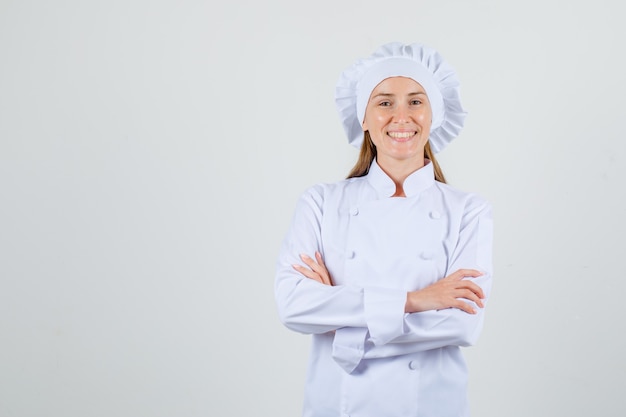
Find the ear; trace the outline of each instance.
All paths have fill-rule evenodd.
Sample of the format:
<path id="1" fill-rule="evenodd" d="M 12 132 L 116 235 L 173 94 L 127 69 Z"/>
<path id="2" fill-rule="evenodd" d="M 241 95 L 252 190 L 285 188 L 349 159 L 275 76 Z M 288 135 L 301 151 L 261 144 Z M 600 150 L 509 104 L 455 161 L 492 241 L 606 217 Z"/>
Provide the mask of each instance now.
<path id="1" fill-rule="evenodd" d="M 363 132 L 367 131 L 368 129 L 366 121 L 364 120 L 362 124 L 362 128 Z"/>

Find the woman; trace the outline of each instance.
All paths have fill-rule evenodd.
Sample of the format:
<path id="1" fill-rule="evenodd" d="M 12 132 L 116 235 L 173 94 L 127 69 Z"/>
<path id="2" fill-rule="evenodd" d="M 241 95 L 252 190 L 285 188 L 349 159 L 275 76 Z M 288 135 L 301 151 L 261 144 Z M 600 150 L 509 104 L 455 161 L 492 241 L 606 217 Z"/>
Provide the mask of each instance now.
<path id="1" fill-rule="evenodd" d="M 313 335 L 307 376 L 303 416 L 314 417 L 469 416 L 466 394 L 467 370 L 459 347 L 475 344 L 482 327 L 485 303 L 491 286 L 492 218 L 490 204 L 477 195 L 460 191 L 448 186 L 434 155 L 459 134 L 466 114 L 460 104 L 457 76 L 436 51 L 420 44 L 389 43 L 379 48 L 372 56 L 359 60 L 341 75 L 336 90 L 336 103 L 350 144 L 361 148 L 359 158 L 347 180 L 310 187 L 300 198 L 279 255 L 275 285 L 275 295 L 281 321 L 291 330 Z"/>

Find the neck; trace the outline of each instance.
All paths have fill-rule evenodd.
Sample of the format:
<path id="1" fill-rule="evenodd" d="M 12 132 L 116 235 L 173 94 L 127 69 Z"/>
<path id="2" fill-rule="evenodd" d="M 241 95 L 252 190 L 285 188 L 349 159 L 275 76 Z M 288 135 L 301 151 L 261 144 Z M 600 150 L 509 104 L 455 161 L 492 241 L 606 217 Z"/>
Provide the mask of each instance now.
<path id="1" fill-rule="evenodd" d="M 411 174 L 421 168 L 425 165 L 425 160 L 423 156 L 422 157 L 403 160 L 387 159 L 377 159 L 377 162 L 380 167 L 394 182 L 396 186 L 396 191 L 393 196 L 396 197 L 405 197 L 403 186 L 405 179 Z"/>

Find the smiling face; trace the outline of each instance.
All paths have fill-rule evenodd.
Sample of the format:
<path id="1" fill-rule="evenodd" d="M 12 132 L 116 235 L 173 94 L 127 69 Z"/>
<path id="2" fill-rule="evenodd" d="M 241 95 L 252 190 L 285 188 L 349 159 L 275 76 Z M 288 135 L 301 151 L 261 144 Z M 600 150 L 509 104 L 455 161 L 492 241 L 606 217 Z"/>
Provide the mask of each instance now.
<path id="1" fill-rule="evenodd" d="M 370 96 L 366 109 L 363 125 L 363 130 L 368 131 L 377 151 L 377 161 L 382 166 L 389 166 L 401 164 L 415 165 L 417 169 L 424 165 L 424 148 L 429 138 L 432 119 L 432 112 L 429 100 L 423 87 L 412 79 L 404 77 L 392 77 L 384 80 L 375 87 Z"/>

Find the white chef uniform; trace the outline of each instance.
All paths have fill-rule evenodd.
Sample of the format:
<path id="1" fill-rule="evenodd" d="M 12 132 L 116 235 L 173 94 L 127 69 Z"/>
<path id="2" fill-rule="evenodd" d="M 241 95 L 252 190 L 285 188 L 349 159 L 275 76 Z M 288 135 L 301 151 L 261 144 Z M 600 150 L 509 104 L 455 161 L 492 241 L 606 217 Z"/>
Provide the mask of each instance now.
<path id="1" fill-rule="evenodd" d="M 406 197 L 391 197 L 397 188 L 374 160 L 366 176 L 311 187 L 299 199 L 292 222 L 279 254 L 275 284 L 275 295 L 281 321 L 291 330 L 313 335 L 306 384 L 303 416 L 308 417 L 449 417 L 469 416 L 466 395 L 467 371 L 460 347 L 475 344 L 482 327 L 485 311 L 468 301 L 478 311 L 474 316 L 455 308 L 404 314 L 407 292 L 421 289 L 463 267 L 483 271 L 482 277 L 470 278 L 481 287 L 488 299 L 492 277 L 492 216 L 490 204 L 478 195 L 459 191 L 448 185 L 435 181 L 432 163 L 426 159 L 426 165 L 409 176 L 403 184 Z M 292 264 L 302 264 L 299 254 L 314 256 L 316 250 L 321 252 L 334 284 L 329 286 L 305 277 L 293 269 Z"/>

